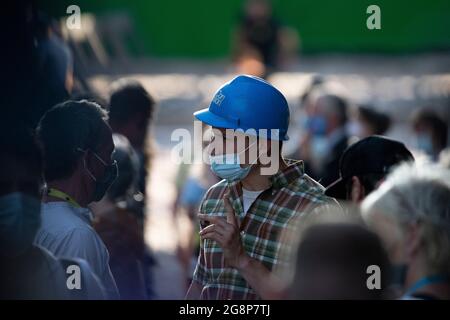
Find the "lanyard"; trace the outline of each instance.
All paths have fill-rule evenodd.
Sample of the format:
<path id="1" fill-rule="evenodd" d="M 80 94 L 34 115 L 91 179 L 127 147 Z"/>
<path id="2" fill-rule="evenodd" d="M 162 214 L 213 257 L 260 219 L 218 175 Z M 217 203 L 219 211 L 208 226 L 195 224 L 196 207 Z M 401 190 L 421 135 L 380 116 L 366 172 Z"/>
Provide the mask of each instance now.
<path id="1" fill-rule="evenodd" d="M 59 190 L 52 188 L 48 188 L 47 193 L 48 196 L 52 196 L 52 197 L 61 199 L 67 202 L 71 205 L 76 208 L 80 208 L 81 206 L 71 197 L 65 193 Z"/>
<path id="2" fill-rule="evenodd" d="M 448 277 L 443 275 L 433 275 L 435 276 L 424 277 L 419 280 L 413 284 L 407 292 L 406 295 L 411 295 L 419 289 L 431 284 L 437 283 L 444 282 L 448 281 Z"/>

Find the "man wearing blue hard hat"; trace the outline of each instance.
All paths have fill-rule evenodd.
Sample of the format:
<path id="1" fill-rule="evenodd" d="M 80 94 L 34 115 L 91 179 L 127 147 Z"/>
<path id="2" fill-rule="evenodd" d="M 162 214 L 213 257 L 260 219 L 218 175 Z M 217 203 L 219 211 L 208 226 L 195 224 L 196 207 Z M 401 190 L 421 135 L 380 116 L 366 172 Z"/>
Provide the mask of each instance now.
<path id="1" fill-rule="evenodd" d="M 305 174 L 302 161 L 293 162 L 282 158 L 281 153 L 282 140 L 288 140 L 289 109 L 286 99 L 277 89 L 267 82 L 257 77 L 241 75 L 222 86 L 216 93 L 209 107 L 194 113 L 195 118 L 213 127 L 213 138 L 210 144 L 210 163 L 212 171 L 223 180 L 210 188 L 203 199 L 199 211 L 201 244 L 199 257 L 193 276 L 193 280 L 187 294 L 187 299 L 269 299 L 274 297 L 275 287 L 270 285 L 272 277 L 271 271 L 285 264 L 283 251 L 290 245 L 279 236 L 293 227 L 297 218 L 313 211 L 320 206 L 337 205 L 335 200 L 324 195 L 324 187 Z"/>

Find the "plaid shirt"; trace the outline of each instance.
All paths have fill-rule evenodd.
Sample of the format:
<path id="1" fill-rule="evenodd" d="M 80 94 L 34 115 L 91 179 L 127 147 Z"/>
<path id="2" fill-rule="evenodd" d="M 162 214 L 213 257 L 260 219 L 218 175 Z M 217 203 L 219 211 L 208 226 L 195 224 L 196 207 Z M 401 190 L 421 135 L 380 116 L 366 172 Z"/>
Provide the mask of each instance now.
<path id="1" fill-rule="evenodd" d="M 271 182 L 271 187 L 260 194 L 251 206 L 246 215 L 239 215 L 243 210 L 241 182 L 229 182 L 223 180 L 210 188 L 206 194 L 200 206 L 200 213 L 218 216 L 225 216 L 223 196 L 228 188 L 230 189 L 230 199 L 238 220 L 240 220 L 240 230 L 241 240 L 248 255 L 259 261 L 270 270 L 283 264 L 287 264 L 287 256 L 280 253 L 289 245 L 282 240 L 281 234 L 286 231 L 291 232 L 297 218 L 310 213 L 319 206 L 324 205 L 339 206 L 335 200 L 324 195 L 324 188 L 317 182 L 305 174 L 302 160 L 295 162 L 288 160 L 288 167 L 270 178 Z M 252 289 L 236 269 L 228 267 L 225 264 L 222 250 L 218 243 L 210 239 L 206 239 L 201 242 L 198 260 L 192 279 L 202 285 L 201 299 L 230 299 L 237 300 L 260 299 L 256 292 Z"/>

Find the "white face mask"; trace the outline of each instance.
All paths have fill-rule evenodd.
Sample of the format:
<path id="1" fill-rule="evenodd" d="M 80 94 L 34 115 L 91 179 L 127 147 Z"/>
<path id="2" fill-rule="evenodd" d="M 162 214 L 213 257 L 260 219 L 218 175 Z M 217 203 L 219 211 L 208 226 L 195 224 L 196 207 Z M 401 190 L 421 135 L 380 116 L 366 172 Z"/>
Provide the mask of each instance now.
<path id="1" fill-rule="evenodd" d="M 0 197 L 0 256 L 11 258 L 18 256 L 26 251 L 32 245 L 35 234 L 40 225 L 40 201 L 36 198 L 32 197 L 20 192 L 14 192 Z"/>

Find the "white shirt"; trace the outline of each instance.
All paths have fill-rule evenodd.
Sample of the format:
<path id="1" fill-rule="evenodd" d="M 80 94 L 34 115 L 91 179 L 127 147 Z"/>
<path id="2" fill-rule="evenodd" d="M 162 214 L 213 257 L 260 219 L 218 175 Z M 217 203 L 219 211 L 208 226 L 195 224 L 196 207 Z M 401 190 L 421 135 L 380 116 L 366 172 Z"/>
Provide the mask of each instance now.
<path id="1" fill-rule="evenodd" d="M 41 226 L 36 235 L 35 240 L 35 244 L 42 246 L 51 252 L 57 257 L 77 258 L 86 260 L 103 285 L 109 299 L 114 299 L 119 298 L 117 288 L 109 266 L 109 254 L 106 247 L 101 239 L 91 225 L 92 219 L 92 214 L 88 208 L 75 208 L 65 201 L 56 202 L 41 203 Z"/>
<path id="2" fill-rule="evenodd" d="M 243 199 L 244 215 L 246 214 L 253 203 L 257 198 L 264 190 L 257 191 L 253 191 L 242 188 L 243 194 Z"/>

